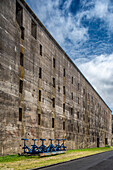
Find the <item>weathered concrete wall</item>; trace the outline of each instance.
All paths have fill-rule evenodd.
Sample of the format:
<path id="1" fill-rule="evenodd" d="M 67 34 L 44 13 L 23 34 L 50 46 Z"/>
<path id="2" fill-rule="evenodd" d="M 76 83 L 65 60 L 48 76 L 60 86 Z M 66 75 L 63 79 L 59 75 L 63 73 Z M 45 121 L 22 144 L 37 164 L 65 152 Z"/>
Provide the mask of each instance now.
<path id="1" fill-rule="evenodd" d="M 110 146 L 111 142 L 111 111 L 84 77 L 57 43 L 55 41 L 45 28 L 31 11 L 27 5 L 23 0 L 17 1 L 20 5 L 19 7 L 22 11 L 22 21 L 17 23 L 16 8 L 17 5 L 16 0 L 2 0 L 0 6 L 0 38 L 1 36 L 0 45 L 0 85 L 1 83 L 0 90 L 0 155 L 9 154 L 20 152 L 23 144 L 22 137 L 25 137 L 29 139 L 36 138 L 46 138 L 46 145 L 49 138 L 54 138 L 56 143 L 56 138 L 66 138 L 66 144 L 68 149 L 91 147 L 97 147 L 98 139 L 101 147 L 108 143 Z M 31 22 L 36 24 L 36 37 L 31 36 Z M 24 41 L 21 35 L 21 28 L 24 28 Z M 40 79 L 39 77 L 39 73 L 40 67 L 42 72 Z M 53 97 L 55 100 L 55 107 L 53 107 Z M 55 87 L 53 87 L 53 77 L 55 81 Z M 22 83 L 22 88 L 20 91 L 20 80 Z M 40 44 L 42 47 L 42 55 L 40 51 Z M 42 92 L 39 100 L 39 90 Z M 52 124 L 52 118 L 54 121 L 54 127 Z M 55 68 L 53 61 L 53 57 L 55 61 Z M 65 108 L 63 110 L 63 104 L 65 104 Z M 107 143 L 104 142 L 107 137 Z M 64 74 L 64 68 L 65 70 L 65 77 Z"/>

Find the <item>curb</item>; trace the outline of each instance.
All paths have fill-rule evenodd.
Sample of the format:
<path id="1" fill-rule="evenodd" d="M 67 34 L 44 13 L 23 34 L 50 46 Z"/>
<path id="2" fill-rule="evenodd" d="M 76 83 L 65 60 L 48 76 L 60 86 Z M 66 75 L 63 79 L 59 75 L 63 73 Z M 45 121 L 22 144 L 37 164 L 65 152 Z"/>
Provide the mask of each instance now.
<path id="1" fill-rule="evenodd" d="M 27 169 L 30 170 L 37 170 L 46 168 L 58 165 L 63 164 L 77 160 L 89 157 L 100 154 L 108 152 L 111 152 L 109 151 L 104 151 L 106 152 L 102 152 L 90 155 L 81 157 L 79 158 L 72 159 L 67 161 L 57 163 L 48 165 L 35 168 L 31 169 Z M 111 151 L 113 151 L 112 149 Z"/>

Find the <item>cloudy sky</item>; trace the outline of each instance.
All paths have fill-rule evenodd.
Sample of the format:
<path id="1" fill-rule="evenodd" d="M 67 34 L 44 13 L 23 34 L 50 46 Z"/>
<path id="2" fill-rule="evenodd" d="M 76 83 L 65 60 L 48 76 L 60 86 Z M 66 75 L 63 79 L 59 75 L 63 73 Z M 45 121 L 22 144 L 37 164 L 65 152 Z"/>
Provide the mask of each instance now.
<path id="1" fill-rule="evenodd" d="M 48 30 L 64 50 L 78 67 L 85 76 L 108 105 L 113 111 L 113 0 L 25 0 L 32 9 Z"/>

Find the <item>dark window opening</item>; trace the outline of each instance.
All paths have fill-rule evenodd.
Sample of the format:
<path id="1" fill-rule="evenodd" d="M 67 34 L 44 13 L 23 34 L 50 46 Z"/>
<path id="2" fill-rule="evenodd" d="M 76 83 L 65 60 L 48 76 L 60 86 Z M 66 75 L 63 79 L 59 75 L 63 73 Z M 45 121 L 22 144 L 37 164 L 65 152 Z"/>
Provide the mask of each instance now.
<path id="1" fill-rule="evenodd" d="M 52 128 L 54 128 L 54 118 L 52 118 Z"/>
<path id="2" fill-rule="evenodd" d="M 23 53 L 20 52 L 20 65 L 23 66 L 23 59 L 24 61 Z"/>
<path id="3" fill-rule="evenodd" d="M 52 99 L 53 104 L 53 108 L 55 108 L 55 98 Z"/>
<path id="4" fill-rule="evenodd" d="M 42 57 L 42 45 L 40 43 L 40 54 Z"/>
<path id="5" fill-rule="evenodd" d="M 71 108 L 71 115 L 73 115 L 73 108 Z"/>
<path id="6" fill-rule="evenodd" d="M 72 78 L 72 85 L 73 83 L 73 76 Z"/>
<path id="7" fill-rule="evenodd" d="M 85 122 L 85 115 L 83 115 L 83 119 Z"/>
<path id="8" fill-rule="evenodd" d="M 41 90 L 39 90 L 39 101 L 41 101 Z"/>
<path id="9" fill-rule="evenodd" d="M 77 117 L 79 120 L 79 112 L 77 112 Z"/>
<path id="10" fill-rule="evenodd" d="M 65 130 L 65 121 L 63 121 L 63 130 Z"/>
<path id="11" fill-rule="evenodd" d="M 65 112 L 65 102 L 63 105 L 63 112 Z"/>
<path id="12" fill-rule="evenodd" d="M 53 86 L 55 89 L 55 78 L 53 78 Z"/>
<path id="13" fill-rule="evenodd" d="M 23 82 L 24 81 L 20 80 L 19 85 L 19 93 L 22 93 L 23 89 Z"/>
<path id="14" fill-rule="evenodd" d="M 39 115 L 38 113 L 38 125 L 40 125 L 41 117 L 40 113 Z"/>
<path id="15" fill-rule="evenodd" d="M 43 68 L 39 67 L 39 78 L 42 78 L 42 69 Z"/>
<path id="16" fill-rule="evenodd" d="M 53 58 L 53 66 L 55 69 L 55 58 Z"/>
<path id="17" fill-rule="evenodd" d="M 85 128 L 83 128 L 83 134 L 85 134 Z"/>
<path id="18" fill-rule="evenodd" d="M 60 92 L 60 87 L 58 85 L 58 92 Z"/>
<path id="19" fill-rule="evenodd" d="M 85 89 L 83 89 L 83 95 L 85 95 Z"/>
<path id="20" fill-rule="evenodd" d="M 16 1 L 16 18 L 17 22 L 21 28 L 22 24 L 23 26 L 23 9 L 21 5 Z"/>
<path id="21" fill-rule="evenodd" d="M 99 138 L 97 138 L 97 147 L 99 147 L 100 141 L 99 143 Z"/>
<path id="22" fill-rule="evenodd" d="M 35 22 L 32 20 L 31 21 L 31 35 L 36 39 L 37 30 L 37 26 Z"/>
<path id="23" fill-rule="evenodd" d="M 63 75 L 65 78 L 65 67 L 64 69 Z"/>
<path id="24" fill-rule="evenodd" d="M 22 26 L 20 27 L 21 31 L 21 37 L 24 41 L 24 27 Z"/>
<path id="25" fill-rule="evenodd" d="M 65 86 L 63 86 L 63 93 L 65 96 Z"/>
<path id="26" fill-rule="evenodd" d="M 19 121 L 22 121 L 22 108 L 19 108 Z"/>
<path id="27" fill-rule="evenodd" d="M 71 93 L 71 97 L 73 101 L 73 93 Z"/>
<path id="28" fill-rule="evenodd" d="M 105 138 L 105 145 L 108 145 L 108 140 L 109 139 Z"/>
<path id="29" fill-rule="evenodd" d="M 93 102 L 93 95 L 92 98 L 91 97 L 92 100 L 92 104 Z"/>

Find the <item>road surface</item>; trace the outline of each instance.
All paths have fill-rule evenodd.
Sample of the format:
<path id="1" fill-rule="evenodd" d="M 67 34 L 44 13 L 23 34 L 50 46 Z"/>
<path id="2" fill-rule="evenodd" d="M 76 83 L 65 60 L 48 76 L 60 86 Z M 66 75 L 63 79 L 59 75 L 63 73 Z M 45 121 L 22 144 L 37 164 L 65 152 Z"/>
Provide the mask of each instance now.
<path id="1" fill-rule="evenodd" d="M 109 151 L 99 154 L 88 157 L 83 158 L 79 159 L 64 163 L 57 165 L 52 166 L 41 169 L 43 168 L 40 169 L 45 170 L 113 170 L 113 151 Z"/>

